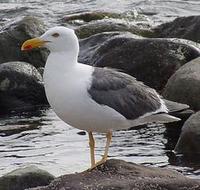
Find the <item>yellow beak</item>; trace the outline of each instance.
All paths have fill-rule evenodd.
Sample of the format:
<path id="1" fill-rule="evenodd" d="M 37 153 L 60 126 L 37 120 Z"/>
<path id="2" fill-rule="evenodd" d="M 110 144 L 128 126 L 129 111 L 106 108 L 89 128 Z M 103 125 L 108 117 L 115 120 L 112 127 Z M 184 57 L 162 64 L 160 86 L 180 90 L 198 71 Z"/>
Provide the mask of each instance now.
<path id="1" fill-rule="evenodd" d="M 32 38 L 34 39 L 30 39 L 26 41 L 22 44 L 21 49 L 22 51 L 34 49 L 32 48 L 38 48 L 43 46 L 46 42 L 47 41 L 44 41 L 38 38 Z"/>

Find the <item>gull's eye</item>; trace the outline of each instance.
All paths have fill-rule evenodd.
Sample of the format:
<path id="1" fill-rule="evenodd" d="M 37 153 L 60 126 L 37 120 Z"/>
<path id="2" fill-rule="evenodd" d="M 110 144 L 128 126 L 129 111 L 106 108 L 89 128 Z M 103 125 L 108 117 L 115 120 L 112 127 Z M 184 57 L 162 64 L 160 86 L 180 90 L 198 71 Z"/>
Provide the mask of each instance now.
<path id="1" fill-rule="evenodd" d="M 53 33 L 52 36 L 57 38 L 58 37 L 60 36 L 59 33 Z"/>

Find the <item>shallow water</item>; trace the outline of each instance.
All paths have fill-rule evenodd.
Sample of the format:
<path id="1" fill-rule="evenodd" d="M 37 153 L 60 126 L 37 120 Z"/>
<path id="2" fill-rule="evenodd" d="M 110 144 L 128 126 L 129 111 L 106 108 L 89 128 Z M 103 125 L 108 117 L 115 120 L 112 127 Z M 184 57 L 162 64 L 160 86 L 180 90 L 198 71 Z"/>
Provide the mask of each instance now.
<path id="1" fill-rule="evenodd" d="M 43 1 L 37 0 L 0 0 L 0 23 L 4 23 L 8 21 L 12 21 L 20 17 L 27 15 L 33 15 L 40 18 L 45 22 L 51 26 L 59 24 L 59 20 L 64 16 L 71 13 L 88 11 L 95 10 L 104 10 L 112 12 L 118 12 L 133 15 L 141 14 L 146 15 L 146 22 L 149 24 L 154 25 L 168 21 L 172 20 L 177 17 L 184 16 L 195 15 L 199 15 L 200 5 L 200 0 L 133 0 L 135 1 L 129 0 L 71 0 L 47 0 Z"/>
<path id="2" fill-rule="evenodd" d="M 0 119 L 0 129 L 12 128 L 18 126 L 26 128 L 20 131 L 16 131 L 9 135 L 6 131 L 0 133 L 0 176 L 14 169 L 31 164 L 33 164 L 48 171 L 57 176 L 62 174 L 81 171 L 89 167 L 89 152 L 87 135 L 77 135 L 78 130 L 71 127 L 65 124 L 57 118 L 51 109 L 45 109 L 28 114 L 25 113 L 21 116 L 7 116 Z M 113 12 L 118 12 L 131 15 L 144 14 L 142 21 L 153 26 L 173 19 L 179 16 L 199 15 L 200 5 L 199 0 L 112 0 L 47 0 L 43 1 L 37 0 L 0 0 L 0 26 L 9 22 L 13 22 L 17 19 L 27 15 L 32 15 L 42 19 L 48 26 L 58 25 L 61 18 L 71 13 L 95 10 L 101 10 Z M 162 167 L 173 168 L 193 178 L 199 178 L 200 168 L 199 158 L 184 157 L 180 155 L 175 156 L 172 152 L 175 142 L 167 133 L 166 127 L 162 126 L 149 126 L 145 128 L 139 128 L 136 130 L 123 131 L 115 132 L 110 150 L 110 154 L 111 158 L 117 158 L 142 164 Z M 96 133 L 97 145 L 96 155 L 99 159 L 102 153 L 105 141 L 105 136 Z"/>
<path id="3" fill-rule="evenodd" d="M 68 173 L 82 171 L 88 168 L 90 163 L 89 158 L 89 152 L 88 139 L 87 135 L 78 135 L 79 130 L 78 130 L 62 122 L 54 113 L 51 109 L 44 109 L 28 114 L 24 113 L 23 116 L 9 116 L 0 120 L 0 130 L 4 129 L 0 134 L 0 176 L 14 169 L 32 164 L 44 169 L 57 176 Z M 114 132 L 113 139 L 110 149 L 110 158 L 122 159 L 133 162 L 145 165 L 173 168 L 193 178 L 200 178 L 198 174 L 200 173 L 199 161 L 196 162 L 189 160 L 184 161 L 183 156 L 175 157 L 171 149 L 174 145 L 168 146 L 174 143 L 167 134 L 166 128 L 162 125 L 159 126 L 151 126 L 138 128 L 134 130 L 122 131 Z M 104 149 L 105 140 L 105 136 L 101 134 L 95 134 L 97 146 L 96 151 L 97 158 L 100 159 Z M 26 127 L 26 131 L 15 131 L 12 134 L 5 129 L 14 127 L 17 126 Z"/>

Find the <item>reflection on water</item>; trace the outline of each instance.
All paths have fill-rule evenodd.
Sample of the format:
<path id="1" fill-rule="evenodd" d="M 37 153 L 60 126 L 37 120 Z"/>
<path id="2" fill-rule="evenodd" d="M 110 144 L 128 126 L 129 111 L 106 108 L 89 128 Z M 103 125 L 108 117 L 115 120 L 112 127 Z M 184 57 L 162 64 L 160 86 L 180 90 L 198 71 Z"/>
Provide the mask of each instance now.
<path id="1" fill-rule="evenodd" d="M 43 109 L 30 114 L 23 113 L 23 116 L 11 116 L 0 120 L 0 176 L 16 168 L 32 164 L 44 169 L 57 176 L 63 174 L 81 171 L 88 168 L 90 163 L 89 158 L 89 154 L 88 139 L 87 135 L 78 135 L 79 130 L 76 129 L 62 122 L 54 113 L 51 109 Z M 199 168 L 199 161 L 191 161 L 191 159 L 183 160 L 183 156 L 176 156 L 165 146 L 168 142 L 166 135 L 166 128 L 161 125 L 159 126 L 155 126 L 141 127 L 133 130 L 125 131 L 120 131 L 114 132 L 113 139 L 110 149 L 110 158 L 117 158 L 146 165 L 151 165 L 156 166 L 173 168 L 189 176 L 197 178 L 200 171 Z M 101 134 L 94 134 L 97 141 L 96 155 L 99 160 L 103 153 L 105 142 L 105 136 Z M 15 129 L 19 127 L 19 131 Z"/>

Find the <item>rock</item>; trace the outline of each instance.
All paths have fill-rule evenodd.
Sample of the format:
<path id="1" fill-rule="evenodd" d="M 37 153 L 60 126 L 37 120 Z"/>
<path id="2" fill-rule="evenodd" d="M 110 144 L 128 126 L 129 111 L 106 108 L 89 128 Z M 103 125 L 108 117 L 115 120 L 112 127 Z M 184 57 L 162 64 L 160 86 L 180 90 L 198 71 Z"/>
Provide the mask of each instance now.
<path id="1" fill-rule="evenodd" d="M 120 160 L 116 160 L 112 159 L 107 161 L 106 163 L 91 171 L 86 171 L 81 173 L 71 174 L 65 175 L 58 178 L 51 182 L 48 186 L 44 187 L 33 188 L 29 190 L 50 190 L 61 189 L 65 190 L 69 189 L 78 190 L 82 189 L 99 190 L 126 190 L 130 189 L 137 190 L 181 190 L 185 189 L 190 190 L 200 190 L 200 181 L 184 177 L 183 175 L 177 172 L 170 170 L 157 168 L 153 168 L 139 165 L 132 163 L 127 162 Z"/>
<path id="2" fill-rule="evenodd" d="M 200 90 L 199 86 L 200 82 L 200 57 L 189 62 L 183 66 L 172 75 L 168 81 L 164 90 L 163 95 L 165 98 L 174 101 L 187 104 L 194 110 L 200 110 L 200 100 L 199 102 L 200 96 Z"/>
<path id="3" fill-rule="evenodd" d="M 180 17 L 171 22 L 162 24 L 155 28 L 154 30 L 157 37 L 172 38 L 181 38 L 191 40 L 196 42 L 200 42 L 200 16 L 190 16 L 188 17 Z"/>
<path id="4" fill-rule="evenodd" d="M 23 62 L 8 62 L 0 65 L 0 108 L 1 106 L 0 114 L 1 114 L 13 111 L 23 111 L 28 110 L 37 105 L 46 104 L 47 104 L 47 102 L 42 81 L 42 77 L 41 76 L 35 67 L 27 63 Z"/>
<path id="5" fill-rule="evenodd" d="M 184 124 L 182 128 L 181 134 L 179 138 L 177 145 L 176 143 L 175 151 L 179 153 L 190 153 L 194 154 L 196 153 L 200 153 L 200 116 L 200 111 L 191 116 Z"/>
<path id="6" fill-rule="evenodd" d="M 0 189 L 3 190 L 25 190 L 23 189 L 34 187 L 48 185 L 54 178 L 54 176 L 47 172 L 38 168 L 35 166 L 29 166 L 27 167 L 18 169 L 11 172 L 1 177 L 0 178 Z"/>
<path id="7" fill-rule="evenodd" d="M 79 58 L 79 62 L 86 64 L 92 65 L 92 64 L 91 60 L 94 55 L 95 51 L 105 42 L 108 40 L 112 39 L 114 37 L 122 37 L 129 38 L 127 37 L 138 38 L 142 38 L 138 36 L 130 33 L 128 32 L 104 32 L 102 33 L 96 34 L 86 38 L 79 40 L 80 47 Z"/>
<path id="8" fill-rule="evenodd" d="M 123 15 L 119 13 L 114 13 L 102 11 L 96 11 L 94 12 L 90 11 L 88 12 L 74 13 L 70 15 L 64 16 L 62 19 L 63 22 L 65 23 L 65 22 L 73 24 L 79 21 L 79 24 L 81 20 L 82 22 L 80 23 L 92 22 L 90 21 L 96 20 L 100 20 L 108 18 L 114 18 L 118 19 L 119 18 L 123 18 Z"/>
<path id="9" fill-rule="evenodd" d="M 148 37 L 152 36 L 152 32 L 150 29 L 146 29 L 133 24 L 128 24 L 123 21 L 105 20 L 100 20 L 98 21 L 90 22 L 77 28 L 75 31 L 78 37 L 82 39 L 90 36 L 96 34 L 104 32 L 118 31 L 129 32 L 138 35 Z"/>
<path id="10" fill-rule="evenodd" d="M 149 39 L 143 38 L 137 39 L 133 37 L 125 37 L 113 36 L 112 38 L 107 40 L 97 48 L 91 57 L 90 64 L 99 67 L 109 67 L 116 68 L 125 72 L 135 77 L 139 80 L 144 82 L 147 85 L 158 90 L 162 90 L 165 85 L 172 74 L 183 65 L 189 61 L 199 56 L 200 56 L 200 50 L 192 45 L 189 45 L 183 41 L 168 39 Z"/>
<path id="11" fill-rule="evenodd" d="M 117 19 L 119 20 L 120 18 L 123 22 L 123 20 L 126 22 L 134 22 L 139 24 L 140 22 L 145 23 L 143 22 L 148 22 L 149 20 L 146 16 L 142 14 L 138 14 L 138 12 L 134 10 L 135 11 L 122 12 L 124 13 L 116 12 L 110 12 L 95 10 L 96 11 L 92 11 L 73 13 L 63 17 L 61 20 L 64 24 L 66 23 L 75 26 L 82 25 L 92 21 L 100 20 L 113 19 L 111 20 Z"/>
<path id="12" fill-rule="evenodd" d="M 84 131 L 80 131 L 76 133 L 79 135 L 86 135 L 86 132 Z"/>
<path id="13" fill-rule="evenodd" d="M 24 17 L 24 18 L 8 25 L 5 25 L 2 30 L 1 28 L 0 35 L 0 63 L 2 63 L 10 61 L 23 61 L 28 62 L 35 66 L 36 68 L 39 67 L 44 66 L 46 60 L 47 54 L 48 54 L 46 50 L 40 49 L 36 49 L 30 52 L 22 52 L 21 50 L 21 46 L 24 41 L 30 38 L 37 37 L 35 36 L 40 36 L 46 29 L 45 30 L 45 25 L 37 19 L 33 17 Z"/>

